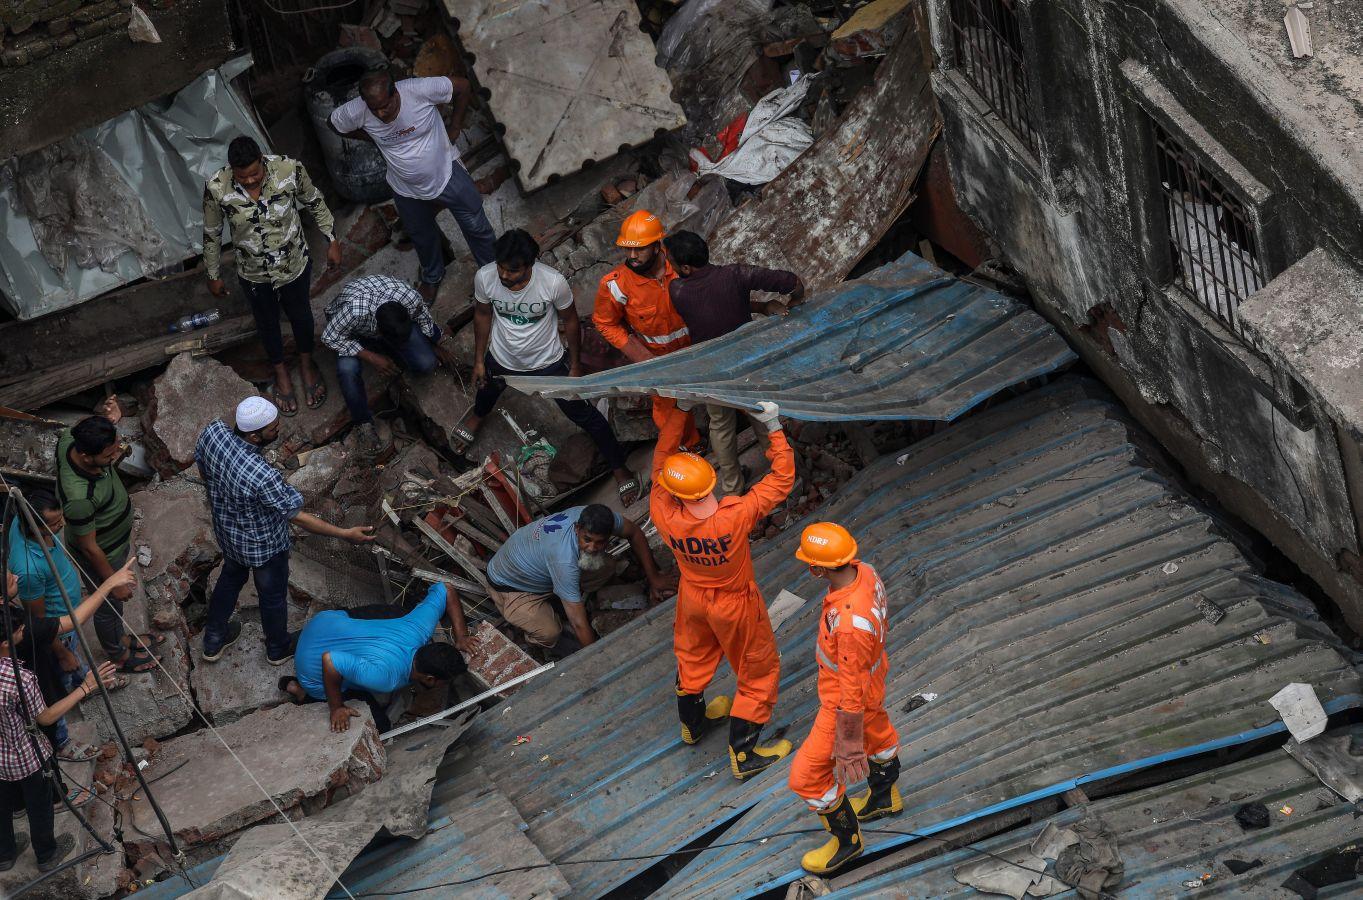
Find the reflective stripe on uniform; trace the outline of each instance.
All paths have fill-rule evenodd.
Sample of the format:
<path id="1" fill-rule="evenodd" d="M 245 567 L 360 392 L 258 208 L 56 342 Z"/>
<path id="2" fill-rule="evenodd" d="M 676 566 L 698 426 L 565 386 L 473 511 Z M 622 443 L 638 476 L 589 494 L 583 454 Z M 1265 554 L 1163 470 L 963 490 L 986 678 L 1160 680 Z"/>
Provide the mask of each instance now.
<path id="1" fill-rule="evenodd" d="M 816 644 L 816 655 L 819 662 L 833 671 L 838 671 L 838 667 L 825 653 L 822 647 Z"/>
<path id="2" fill-rule="evenodd" d="M 806 798 L 806 802 L 811 810 L 818 813 L 826 812 L 832 808 L 839 798 L 840 794 L 839 787 L 835 782 L 834 786 L 827 791 L 822 796 L 815 798 Z"/>
<path id="3" fill-rule="evenodd" d="M 645 342 L 659 345 L 670 343 L 676 340 L 689 335 L 689 329 L 685 326 L 667 335 L 655 336 L 640 334 L 640 336 Z"/>
<path id="4" fill-rule="evenodd" d="M 628 299 L 615 280 L 610 280 L 606 282 L 607 288 L 615 301 L 626 306 Z"/>
<path id="5" fill-rule="evenodd" d="M 870 759 L 879 763 L 886 763 L 897 755 L 898 749 L 898 745 L 896 744 L 882 751 L 870 755 Z"/>
<path id="6" fill-rule="evenodd" d="M 852 623 L 854 627 L 869 633 L 879 638 L 878 630 L 871 620 L 861 616 L 853 614 L 852 619 Z"/>

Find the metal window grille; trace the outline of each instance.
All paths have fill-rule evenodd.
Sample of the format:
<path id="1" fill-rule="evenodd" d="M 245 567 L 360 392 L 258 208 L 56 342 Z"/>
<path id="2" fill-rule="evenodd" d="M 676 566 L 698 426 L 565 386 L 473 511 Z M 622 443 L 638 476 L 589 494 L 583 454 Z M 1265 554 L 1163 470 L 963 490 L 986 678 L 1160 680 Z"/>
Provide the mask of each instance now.
<path id="1" fill-rule="evenodd" d="M 1258 256 L 1255 235 L 1244 203 L 1225 187 L 1196 156 L 1169 134 L 1160 124 L 1151 120 L 1157 152 L 1159 184 L 1165 200 L 1171 257 L 1178 285 L 1239 336 L 1245 336 L 1238 316 L 1239 304 L 1267 282 Z"/>
<path id="2" fill-rule="evenodd" d="M 1034 155 L 1039 142 L 1028 105 L 1028 85 L 1018 19 L 1013 0 L 949 0 L 948 9 L 957 65 L 982 98 Z"/>

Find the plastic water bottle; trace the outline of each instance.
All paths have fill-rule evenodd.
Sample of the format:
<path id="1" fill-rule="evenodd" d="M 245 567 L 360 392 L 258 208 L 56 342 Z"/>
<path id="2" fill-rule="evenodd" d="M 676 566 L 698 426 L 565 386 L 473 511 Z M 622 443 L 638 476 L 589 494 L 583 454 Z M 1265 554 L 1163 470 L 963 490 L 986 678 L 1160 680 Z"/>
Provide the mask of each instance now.
<path id="1" fill-rule="evenodd" d="M 169 333 L 187 332 L 214 324 L 220 321 L 222 317 L 219 308 L 213 308 L 202 312 L 184 316 L 169 326 Z"/>

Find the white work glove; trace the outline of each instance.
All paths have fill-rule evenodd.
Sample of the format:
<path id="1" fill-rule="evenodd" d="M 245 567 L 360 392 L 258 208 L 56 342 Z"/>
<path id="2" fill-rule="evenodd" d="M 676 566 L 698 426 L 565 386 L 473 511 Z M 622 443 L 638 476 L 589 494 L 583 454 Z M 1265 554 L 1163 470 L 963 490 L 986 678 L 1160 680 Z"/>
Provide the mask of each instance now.
<path id="1" fill-rule="evenodd" d="M 759 401 L 759 411 L 752 414 L 755 420 L 765 426 L 768 432 L 774 432 L 781 429 L 780 410 L 777 403 L 770 401 Z"/>

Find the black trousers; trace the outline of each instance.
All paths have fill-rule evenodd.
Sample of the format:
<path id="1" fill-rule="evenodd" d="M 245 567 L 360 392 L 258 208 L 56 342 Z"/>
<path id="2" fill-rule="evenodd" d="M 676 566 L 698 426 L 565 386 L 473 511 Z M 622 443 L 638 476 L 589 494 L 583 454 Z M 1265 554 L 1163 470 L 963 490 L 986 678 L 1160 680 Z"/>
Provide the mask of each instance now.
<path id="1" fill-rule="evenodd" d="M 250 303 L 259 336 L 271 363 L 276 365 L 285 361 L 280 321 L 280 309 L 290 321 L 298 353 L 313 353 L 315 323 L 310 301 L 311 265 L 310 259 L 301 275 L 287 284 L 276 288 L 268 283 L 257 283 L 240 279 L 241 286 Z"/>
<path id="2" fill-rule="evenodd" d="M 555 402 L 567 418 L 589 435 L 611 470 L 623 468 L 626 464 L 626 457 L 607 420 L 590 402 L 579 399 L 572 400 L 555 398 Z M 488 352 L 484 362 L 487 375 L 486 383 L 475 395 L 474 412 L 480 419 L 487 416 L 506 387 L 503 378 L 508 375 L 518 376 L 563 377 L 569 374 L 566 352 L 555 364 L 536 370 L 524 371 L 511 370 L 501 366 Z"/>
<path id="3" fill-rule="evenodd" d="M 13 825 L 13 813 L 21 809 L 26 809 L 30 830 L 30 838 L 36 858 L 41 862 L 47 861 L 57 849 L 54 831 L 54 799 L 49 781 L 41 770 L 19 781 L 0 781 L 0 860 L 12 860 L 16 858 L 16 846 Z"/>

